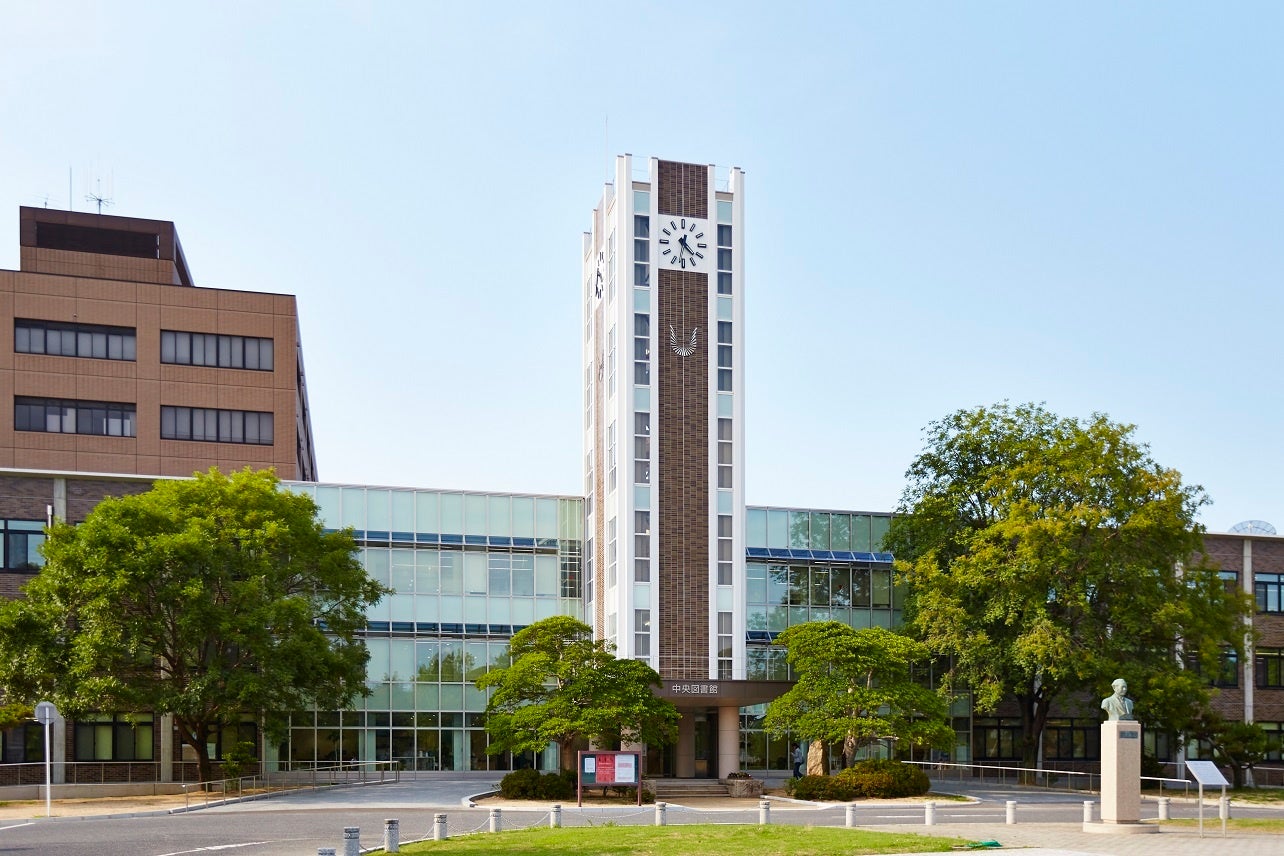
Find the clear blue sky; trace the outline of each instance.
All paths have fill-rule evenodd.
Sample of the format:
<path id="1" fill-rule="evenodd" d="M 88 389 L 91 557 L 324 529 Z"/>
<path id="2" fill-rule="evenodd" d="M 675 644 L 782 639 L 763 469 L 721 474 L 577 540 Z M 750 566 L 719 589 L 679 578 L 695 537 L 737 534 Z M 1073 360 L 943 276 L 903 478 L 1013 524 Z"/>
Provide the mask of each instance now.
<path id="1" fill-rule="evenodd" d="M 926 423 L 960 407 L 1033 399 L 1066 416 L 1101 412 L 1135 425 L 1156 458 L 1207 489 L 1215 501 L 1204 521 L 1217 531 L 1249 517 L 1284 525 L 1280 339 L 1284 316 L 1284 4 L 1276 3 L 266 3 L 2 2 L 0 12 L 0 223 L 0 268 L 18 267 L 17 205 L 67 206 L 69 166 L 75 209 L 102 176 L 117 214 L 175 220 L 198 285 L 297 294 L 321 475 L 326 481 L 575 494 L 580 488 L 579 242 L 615 152 L 739 166 L 747 170 L 747 459 L 750 502 L 875 510 L 893 507 Z M 683 105 L 675 105 L 674 81 L 689 82 Z"/>

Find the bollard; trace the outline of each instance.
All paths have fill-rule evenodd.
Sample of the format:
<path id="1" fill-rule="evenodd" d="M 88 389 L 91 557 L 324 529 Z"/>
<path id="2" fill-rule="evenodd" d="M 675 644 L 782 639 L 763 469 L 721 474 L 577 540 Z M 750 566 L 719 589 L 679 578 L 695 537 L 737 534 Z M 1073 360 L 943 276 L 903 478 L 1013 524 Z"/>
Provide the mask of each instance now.
<path id="1" fill-rule="evenodd" d="M 924 824 L 930 826 L 935 824 L 935 801 L 926 801 L 924 804 Z"/>
<path id="2" fill-rule="evenodd" d="M 1170 820 L 1170 808 L 1171 798 L 1167 797 L 1160 797 L 1158 800 L 1158 820 L 1163 821 Z"/>
<path id="3" fill-rule="evenodd" d="M 560 804 L 553 804 L 550 813 L 550 828 L 561 828 L 561 814 L 562 808 Z"/>
<path id="4" fill-rule="evenodd" d="M 855 815 L 856 805 L 853 803 L 847 803 L 845 811 L 845 825 L 847 828 L 851 828 L 855 826 Z"/>
<path id="5" fill-rule="evenodd" d="M 1008 800 L 1006 803 L 1006 816 L 1005 823 L 1009 825 L 1013 825 L 1017 822 L 1015 817 L 1017 802 L 1013 800 Z"/>
<path id="6" fill-rule="evenodd" d="M 1083 801 L 1083 823 L 1092 823 L 1094 816 L 1094 801 Z"/>
<path id="7" fill-rule="evenodd" d="M 759 805 L 759 825 L 770 825 L 770 802 L 765 799 L 761 799 Z"/>
<path id="8" fill-rule="evenodd" d="M 384 838 L 384 850 L 389 853 L 399 853 L 399 819 L 385 819 Z"/>
<path id="9" fill-rule="evenodd" d="M 1222 796 L 1219 800 L 1219 819 L 1224 821 L 1230 818 L 1230 798 L 1226 796 Z"/>
<path id="10" fill-rule="evenodd" d="M 443 813 L 434 814 L 434 831 L 433 836 L 434 840 L 442 841 L 448 839 L 447 822 L 447 815 Z"/>
<path id="11" fill-rule="evenodd" d="M 654 825 L 659 826 L 666 826 L 666 812 L 667 804 L 658 800 L 655 804 L 655 816 Z"/>
<path id="12" fill-rule="evenodd" d="M 494 833 L 502 832 L 502 810 L 498 808 L 491 808 L 489 818 L 489 832 Z"/>
<path id="13" fill-rule="evenodd" d="M 360 831 L 359 827 L 344 827 L 344 856 L 360 856 Z"/>

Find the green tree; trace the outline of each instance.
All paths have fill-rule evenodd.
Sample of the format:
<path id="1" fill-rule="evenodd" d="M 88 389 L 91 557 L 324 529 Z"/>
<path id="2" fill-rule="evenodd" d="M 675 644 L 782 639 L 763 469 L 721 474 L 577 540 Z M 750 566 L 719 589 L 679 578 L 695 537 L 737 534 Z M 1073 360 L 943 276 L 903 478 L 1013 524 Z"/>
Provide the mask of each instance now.
<path id="1" fill-rule="evenodd" d="M 1245 772 L 1266 758 L 1269 752 L 1276 749 L 1265 730 L 1259 724 L 1227 720 L 1212 711 L 1202 716 L 1192 729 L 1192 736 L 1205 742 L 1211 747 L 1213 759 L 1218 765 L 1230 768 L 1234 788 L 1243 788 L 1245 781 Z"/>
<path id="2" fill-rule="evenodd" d="M 1178 715 L 1176 699 L 1205 703 L 1208 693 L 1181 674 L 1174 652 L 1178 640 L 1213 670 L 1225 645 L 1242 651 L 1244 599 L 1227 589 L 1202 558 L 1201 528 L 1195 515 L 1208 500 L 1200 487 L 1183 484 L 1180 474 L 1153 461 L 1146 446 L 1134 440 L 1135 428 L 1095 415 L 1089 420 L 1060 418 L 1037 405 L 1001 405 L 952 413 L 926 429 L 926 447 L 907 470 L 908 484 L 883 546 L 896 554 L 896 570 L 908 587 L 907 626 L 937 654 L 950 659 L 947 682 L 973 691 L 977 709 L 992 712 L 1004 697 L 1016 700 L 1021 714 L 1023 762 L 1032 766 L 1052 703 L 1078 691 L 1100 699 L 1115 677 L 1124 677 L 1143 702 L 1148 692 L 1168 701 L 1137 710 L 1166 718 Z M 1166 730 L 1182 724 L 1161 720 L 1148 723 Z"/>
<path id="3" fill-rule="evenodd" d="M 674 705 L 653 695 L 651 688 L 660 684 L 659 674 L 642 662 L 616 658 L 609 643 L 593 640 L 591 627 L 568 616 L 556 616 L 535 623 L 513 635 L 510 645 L 511 666 L 492 669 L 474 682 L 480 690 L 494 689 L 487 707 L 486 727 L 491 741 L 488 751 L 541 752 L 551 743 L 558 744 L 561 769 L 575 770 L 575 750 L 586 739 L 617 748 L 622 741 L 664 746 L 676 739 L 678 714 Z"/>
<path id="4" fill-rule="evenodd" d="M 954 735 L 948 723 L 948 702 L 944 697 L 913 678 L 915 666 L 925 666 L 931 658 L 926 646 L 903 635 L 882 628 L 854 629 L 835 620 L 792 625 L 777 637 L 774 644 L 783 645 L 797 679 L 793 686 L 770 704 L 763 724 L 774 737 L 790 733 L 797 738 L 842 746 L 846 767 L 854 763 L 856 750 L 881 738 L 893 738 L 913 746 L 945 747 L 953 743 Z"/>
<path id="5" fill-rule="evenodd" d="M 338 709 L 365 691 L 366 648 L 356 634 L 365 626 L 365 610 L 386 592 L 361 568 L 349 532 L 324 532 L 311 498 L 281 489 L 274 473 L 246 469 L 226 476 L 213 469 L 190 480 L 160 481 L 147 494 L 103 500 L 80 525 L 54 524 L 43 549 L 48 563 L 24 590 L 27 597 L 0 605 L 0 682 L 10 697 L 28 702 L 47 697 L 70 717 L 92 711 L 172 713 L 181 740 L 196 752 L 202 781 L 212 778 L 207 743 L 218 728 L 254 714 L 274 734 L 288 712 L 314 704 Z"/>

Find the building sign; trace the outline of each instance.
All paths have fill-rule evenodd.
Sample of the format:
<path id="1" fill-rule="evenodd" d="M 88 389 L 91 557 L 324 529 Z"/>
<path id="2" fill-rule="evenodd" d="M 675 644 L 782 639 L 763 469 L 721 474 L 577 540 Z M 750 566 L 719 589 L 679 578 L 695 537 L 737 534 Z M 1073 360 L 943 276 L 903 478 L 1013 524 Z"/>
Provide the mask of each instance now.
<path id="1" fill-rule="evenodd" d="M 674 683 L 669 686 L 670 693 L 673 695 L 717 695 L 719 688 L 717 683 L 688 683 L 680 684 Z"/>

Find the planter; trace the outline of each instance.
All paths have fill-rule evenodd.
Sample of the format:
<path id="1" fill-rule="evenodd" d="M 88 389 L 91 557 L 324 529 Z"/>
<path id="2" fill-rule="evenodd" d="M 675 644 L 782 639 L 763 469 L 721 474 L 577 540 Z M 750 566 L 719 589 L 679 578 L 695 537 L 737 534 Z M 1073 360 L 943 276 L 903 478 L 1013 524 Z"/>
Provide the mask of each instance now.
<path id="1" fill-rule="evenodd" d="M 764 788 L 764 781 L 751 778 L 730 778 L 723 781 L 727 787 L 729 796 L 735 798 L 758 798 L 762 796 Z"/>

